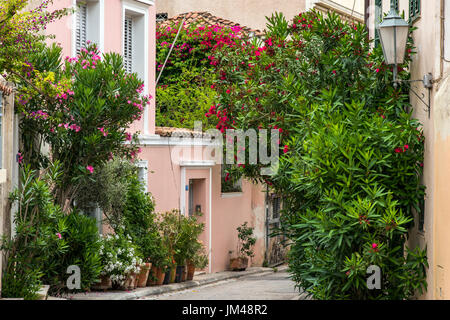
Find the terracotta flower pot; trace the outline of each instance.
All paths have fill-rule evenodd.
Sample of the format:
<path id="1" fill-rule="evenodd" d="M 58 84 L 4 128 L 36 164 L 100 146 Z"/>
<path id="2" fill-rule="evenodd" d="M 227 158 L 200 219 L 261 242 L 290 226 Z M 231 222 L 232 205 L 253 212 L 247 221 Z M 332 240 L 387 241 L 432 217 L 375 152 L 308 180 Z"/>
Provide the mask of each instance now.
<path id="1" fill-rule="evenodd" d="M 130 273 L 127 277 L 122 288 L 122 290 L 133 290 L 135 287 L 136 278 L 136 274 L 134 273 Z"/>
<path id="2" fill-rule="evenodd" d="M 150 270 L 146 285 L 149 286 L 151 286 L 156 285 L 157 279 L 157 267 L 152 265 L 152 266 Z"/>
<path id="3" fill-rule="evenodd" d="M 156 281 L 156 285 L 162 285 L 164 281 L 165 275 L 164 268 L 158 267 L 157 269 L 156 276 L 157 280 Z"/>
<path id="4" fill-rule="evenodd" d="M 149 274 L 151 266 L 151 263 L 145 263 L 141 265 L 141 270 L 139 274 L 136 283 L 137 281 L 137 287 L 146 287 Z"/>
<path id="5" fill-rule="evenodd" d="M 192 262 L 188 261 L 187 264 L 186 281 L 190 281 L 193 280 L 194 275 L 195 271 L 195 266 Z"/>
<path id="6" fill-rule="evenodd" d="M 93 286 L 92 289 L 97 290 L 107 290 L 111 288 L 112 288 L 112 282 L 110 277 L 105 275 L 102 275 L 100 278 L 101 281 Z"/>
<path id="7" fill-rule="evenodd" d="M 246 257 L 239 257 L 237 258 L 231 258 L 230 261 L 230 269 L 234 271 L 244 271 L 248 266 L 248 258 Z"/>

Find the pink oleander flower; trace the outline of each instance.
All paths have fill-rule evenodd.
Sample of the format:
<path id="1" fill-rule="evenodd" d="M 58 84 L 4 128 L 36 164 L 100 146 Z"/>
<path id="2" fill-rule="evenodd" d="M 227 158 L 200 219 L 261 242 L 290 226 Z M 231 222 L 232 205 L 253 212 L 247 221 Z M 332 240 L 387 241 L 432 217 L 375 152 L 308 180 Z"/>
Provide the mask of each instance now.
<path id="1" fill-rule="evenodd" d="M 92 175 L 94 171 L 94 168 L 92 166 L 88 165 L 87 167 L 86 165 L 86 168 Z"/>
<path id="2" fill-rule="evenodd" d="M 56 234 L 60 240 L 61 238 L 62 240 L 62 235 L 60 233 L 56 233 Z"/>
<path id="3" fill-rule="evenodd" d="M 378 248 L 378 244 L 374 243 L 373 242 L 372 247 L 373 249 L 377 249 Z"/>
<path id="4" fill-rule="evenodd" d="M 97 129 L 102 132 L 104 137 L 107 137 L 108 135 L 109 134 L 105 131 L 104 127 L 99 128 Z"/>
<path id="5" fill-rule="evenodd" d="M 289 151 L 289 149 L 288 145 L 285 145 L 283 151 L 285 154 Z"/>
<path id="6" fill-rule="evenodd" d="M 132 135 L 130 133 L 126 132 L 125 134 L 126 138 L 127 141 L 131 141 L 132 139 Z"/>

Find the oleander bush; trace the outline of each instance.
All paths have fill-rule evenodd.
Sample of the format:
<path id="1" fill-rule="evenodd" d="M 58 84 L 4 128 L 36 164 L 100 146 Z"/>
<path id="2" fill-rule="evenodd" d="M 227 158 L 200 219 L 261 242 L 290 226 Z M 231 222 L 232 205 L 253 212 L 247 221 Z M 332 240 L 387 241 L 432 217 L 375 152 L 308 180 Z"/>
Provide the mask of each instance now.
<path id="1" fill-rule="evenodd" d="M 323 15 L 315 10 L 296 15 L 290 23 L 279 13 L 269 19 L 265 38 L 242 42 L 229 50 L 220 51 L 215 57 L 218 61 L 216 68 L 217 80 L 215 85 L 219 98 L 207 116 L 218 115 L 220 129 L 273 129 L 279 132 L 279 165 L 274 176 L 262 176 L 260 170 L 265 164 L 254 165 L 244 162 L 230 170 L 230 175 L 243 174 L 248 178 L 268 184 L 273 191 L 285 195 L 280 231 L 290 240 L 289 269 L 298 288 L 318 299 L 407 299 L 426 291 L 426 270 L 428 266 L 425 248 L 407 247 L 408 231 L 414 224 L 414 214 L 420 212 L 420 203 L 424 200 L 425 189 L 420 182 L 423 170 L 424 140 L 420 122 L 413 118 L 409 97 L 409 84 L 405 82 L 394 88 L 392 67 L 385 64 L 381 47 L 372 48 L 364 25 L 343 22 L 336 14 Z M 382 290 L 369 290 L 365 282 L 369 276 L 366 272 L 370 265 L 380 266 L 382 273 Z M 409 80 L 408 64 L 415 50 L 411 38 L 408 42 L 405 64 L 398 66 L 399 79 Z"/>

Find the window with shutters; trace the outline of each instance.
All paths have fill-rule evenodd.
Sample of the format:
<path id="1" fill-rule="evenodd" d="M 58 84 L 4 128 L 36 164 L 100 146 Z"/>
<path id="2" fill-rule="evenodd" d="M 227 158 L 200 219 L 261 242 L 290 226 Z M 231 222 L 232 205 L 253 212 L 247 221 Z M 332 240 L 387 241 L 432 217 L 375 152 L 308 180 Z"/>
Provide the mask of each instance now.
<path id="1" fill-rule="evenodd" d="M 87 42 L 89 41 L 97 44 L 98 48 L 103 52 L 104 22 L 104 10 L 105 0 L 78 0 L 74 2 L 76 5 L 76 11 L 74 15 L 73 38 L 73 50 L 72 54 L 75 55 L 79 54 L 81 50 L 87 46 Z"/>
<path id="2" fill-rule="evenodd" d="M 421 11 L 421 1 L 419 0 L 409 0 L 409 14 L 410 22 L 412 22 L 418 18 L 420 17 Z"/>
<path id="3" fill-rule="evenodd" d="M 75 46 L 76 54 L 79 54 L 81 51 L 81 49 L 86 47 L 87 39 L 87 12 L 88 8 L 86 4 L 79 4 L 76 13 L 76 31 Z"/>
<path id="4" fill-rule="evenodd" d="M 124 62 L 124 66 L 125 70 L 129 73 L 133 73 L 133 18 L 129 16 L 125 16 L 124 27 L 124 48 L 123 52 Z"/>

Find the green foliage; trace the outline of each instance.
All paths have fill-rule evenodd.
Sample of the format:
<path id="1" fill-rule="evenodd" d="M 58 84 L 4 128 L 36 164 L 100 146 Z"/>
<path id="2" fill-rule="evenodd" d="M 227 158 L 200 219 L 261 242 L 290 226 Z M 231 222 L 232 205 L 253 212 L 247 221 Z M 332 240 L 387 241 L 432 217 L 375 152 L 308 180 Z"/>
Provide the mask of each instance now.
<path id="1" fill-rule="evenodd" d="M 17 210 L 14 217 L 16 228 L 16 234 L 11 240 L 3 237 L 1 248 L 4 252 L 7 264 L 3 274 L 2 285 L 2 297 L 32 299 L 36 298 L 36 294 L 42 284 L 42 278 L 47 271 L 45 267 L 47 260 L 55 255 L 67 252 L 70 244 L 63 238 L 59 239 L 58 235 L 68 231 L 61 208 L 53 203 L 50 186 L 58 181 L 59 173 L 59 164 L 55 162 L 55 165 L 45 172 L 41 178 L 36 178 L 37 172 L 26 166 L 21 173 L 22 188 L 14 191 L 11 195 L 11 201 L 17 204 Z"/>
<path id="2" fill-rule="evenodd" d="M 177 252 L 174 258 L 178 265 L 184 265 L 186 260 L 191 260 L 198 255 L 198 251 L 201 250 L 201 246 L 199 249 L 199 242 L 198 238 L 204 230 L 204 223 L 200 223 L 197 219 L 203 215 L 200 213 L 195 213 L 197 214 L 188 217 L 182 216 L 180 223 L 180 235 L 176 244 Z"/>
<path id="3" fill-rule="evenodd" d="M 95 45 L 90 45 L 74 58 L 66 57 L 63 69 L 60 65 L 60 48 L 53 46 L 32 55 L 31 63 L 34 67 L 31 72 L 31 81 L 21 81 L 18 99 L 18 111 L 24 115 L 20 125 L 22 130 L 24 162 L 32 164 L 35 169 L 45 167 L 49 158 L 60 161 L 64 169 L 61 179 L 63 183 L 55 191 L 56 201 L 63 206 L 70 204 L 80 190 L 80 183 L 98 169 L 113 156 L 135 158 L 139 150 L 131 136 L 126 130 L 136 120 L 140 119 L 145 106 L 151 97 L 141 96 L 144 86 L 143 81 L 138 79 L 136 74 L 127 74 L 123 67 L 122 57 L 115 53 L 104 54 L 102 59 Z M 41 147 L 44 142 L 51 146 L 49 155 L 41 154 Z"/>
<path id="4" fill-rule="evenodd" d="M 213 83 L 215 79 L 214 66 L 218 62 L 214 55 L 221 50 L 233 47 L 238 39 L 242 35 L 238 27 L 228 28 L 213 26 L 204 27 L 195 25 L 187 27 L 182 27 L 178 39 L 163 71 L 162 68 L 180 27 L 175 22 L 171 26 L 157 29 L 156 38 L 157 45 L 156 68 L 158 74 L 162 71 L 156 91 L 157 100 L 156 121 L 158 126 L 176 127 L 194 129 L 194 121 L 201 121 L 204 128 L 208 129 L 216 125 L 217 121 L 213 118 L 203 117 L 214 103 L 216 92 Z"/>
<path id="5" fill-rule="evenodd" d="M 114 225 L 118 225 L 122 220 L 127 201 L 127 196 L 130 186 L 130 182 L 135 180 L 133 178 L 137 173 L 137 168 L 135 163 L 117 157 L 109 161 L 99 168 L 91 175 L 86 177 L 80 181 L 80 190 L 75 199 L 76 207 L 82 210 L 87 211 L 97 204 L 101 209 L 105 215 L 109 224 Z"/>
<path id="6" fill-rule="evenodd" d="M 218 122 L 222 129 L 235 128 L 246 130 L 250 128 L 278 129 L 280 133 L 280 162 L 276 176 L 260 176 L 259 165 L 241 165 L 237 170 L 250 178 L 265 182 L 284 196 L 281 231 L 292 241 L 289 257 L 290 270 L 297 286 L 317 299 L 407 299 L 426 290 L 426 250 L 405 247 L 408 230 L 413 224 L 414 211 L 418 212 L 425 193 L 421 181 L 423 167 L 424 141 L 420 123 L 411 116 L 409 100 L 409 83 L 403 82 L 397 89 L 391 83 L 393 76 L 392 67 L 384 64 L 381 46 L 372 50 L 365 27 L 344 22 L 335 14 L 324 15 L 314 11 L 297 15 L 286 28 L 286 20 L 279 14 L 270 19 L 265 43 L 246 43 L 233 50 L 221 51 L 217 70 L 218 80 L 216 84 L 220 99 L 213 113 L 227 114 Z M 368 291 L 366 270 L 369 265 L 378 265 L 382 270 L 382 290 Z M 408 64 L 414 49 L 411 38 L 408 42 L 405 64 L 398 66 L 399 79 L 409 80 Z"/>
<path id="7" fill-rule="evenodd" d="M 183 69 L 178 82 L 173 84 L 165 85 L 158 85 L 156 92 L 157 99 L 156 116 L 156 125 L 166 127 L 186 128 L 193 129 L 195 121 L 201 121 L 204 129 L 209 129 L 215 125 L 213 118 L 206 118 L 205 115 L 213 103 L 216 96 L 216 92 L 213 88 L 213 81 L 214 73 L 203 70 L 202 72 Z"/>
<path id="8" fill-rule="evenodd" d="M 0 44 L 0 72 L 6 72 L 7 80 L 12 80 L 24 77 L 29 71 L 29 62 L 28 58 L 31 53 L 39 52 L 39 45 L 47 39 L 51 37 L 42 32 L 46 29 L 47 25 L 70 13 L 73 9 L 65 8 L 52 11 L 47 9 L 53 4 L 53 0 L 42 0 L 39 5 L 27 10 L 27 6 L 31 5 L 32 1 L 28 0 L 2 0 L 0 4 Z"/>
<path id="9" fill-rule="evenodd" d="M 241 257 L 254 257 L 254 253 L 253 248 L 256 243 L 256 238 L 253 236 L 254 228 L 250 227 L 248 227 L 248 222 L 245 222 L 245 223 L 238 227 L 237 226 L 238 236 L 238 252 Z"/>
<path id="10" fill-rule="evenodd" d="M 69 244 L 67 250 L 61 254 L 54 254 L 44 261 L 43 269 L 45 273 L 42 280 L 47 284 L 51 284 L 50 294 L 58 294 L 67 290 L 66 283 L 68 277 L 67 270 L 69 266 L 74 265 L 80 267 L 81 277 L 81 291 L 85 291 L 98 281 L 102 267 L 99 253 L 100 245 L 100 239 L 97 226 L 95 219 L 83 215 L 74 211 L 63 217 L 63 222 L 67 227 L 66 231 L 61 233 L 61 239 L 63 239 Z"/>

